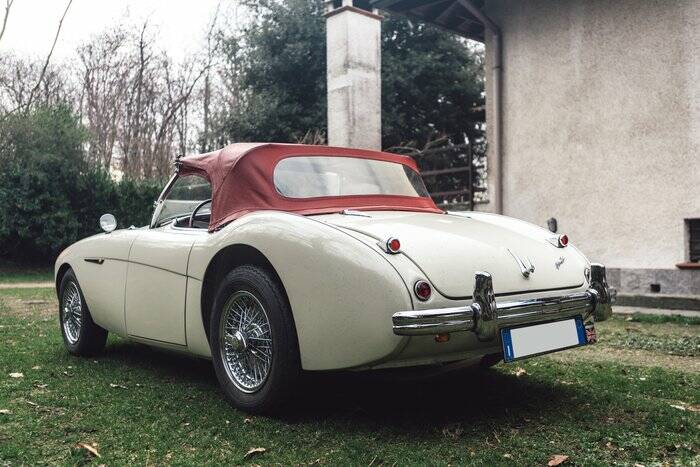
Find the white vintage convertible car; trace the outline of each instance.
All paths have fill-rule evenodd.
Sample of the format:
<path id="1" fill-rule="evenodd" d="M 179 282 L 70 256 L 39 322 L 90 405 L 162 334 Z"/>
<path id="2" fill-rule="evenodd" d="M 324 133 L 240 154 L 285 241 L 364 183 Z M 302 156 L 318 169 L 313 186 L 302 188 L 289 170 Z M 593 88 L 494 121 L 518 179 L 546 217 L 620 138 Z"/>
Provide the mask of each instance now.
<path id="1" fill-rule="evenodd" d="M 150 226 L 117 230 L 114 217 L 106 214 L 100 221 L 105 232 L 77 242 L 59 255 L 55 267 L 61 329 L 66 348 L 76 355 L 94 354 L 104 347 L 108 331 L 136 341 L 211 359 L 224 392 L 233 405 L 248 411 L 269 411 L 281 403 L 303 371 L 351 369 L 358 370 L 429 366 L 446 369 L 473 364 L 491 365 L 595 342 L 594 320 L 605 320 L 612 313 L 604 266 L 592 264 L 563 236 L 512 218 L 476 212 L 443 212 L 432 202 L 412 158 L 394 154 L 355 149 L 283 144 L 232 144 L 216 152 L 177 159 L 176 172 L 159 196 Z"/>

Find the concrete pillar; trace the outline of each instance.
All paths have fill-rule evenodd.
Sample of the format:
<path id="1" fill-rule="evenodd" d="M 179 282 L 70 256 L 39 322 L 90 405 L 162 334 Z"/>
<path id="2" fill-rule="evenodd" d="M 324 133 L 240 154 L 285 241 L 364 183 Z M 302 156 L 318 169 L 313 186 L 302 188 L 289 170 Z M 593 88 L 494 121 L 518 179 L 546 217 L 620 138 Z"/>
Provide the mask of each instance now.
<path id="1" fill-rule="evenodd" d="M 351 0 L 331 1 L 327 2 L 326 24 L 327 30 L 328 141 L 329 145 L 381 150 L 381 18 L 378 14 L 355 7 Z M 333 7 L 339 3 L 339 7 Z"/>

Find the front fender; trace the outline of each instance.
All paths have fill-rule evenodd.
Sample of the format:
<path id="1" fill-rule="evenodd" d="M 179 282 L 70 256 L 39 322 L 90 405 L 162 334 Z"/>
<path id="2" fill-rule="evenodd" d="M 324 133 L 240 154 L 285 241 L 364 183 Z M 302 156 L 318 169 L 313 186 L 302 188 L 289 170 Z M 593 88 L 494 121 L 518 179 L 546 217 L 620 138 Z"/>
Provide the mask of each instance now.
<path id="1" fill-rule="evenodd" d="M 217 252 L 230 245 L 241 244 L 253 247 L 262 253 L 274 267 L 289 298 L 298 337 L 302 368 L 308 370 L 325 370 L 349 368 L 380 361 L 400 350 L 405 342 L 404 338 L 394 335 L 391 324 L 391 317 L 394 312 L 412 308 L 411 296 L 401 277 L 382 254 L 344 232 L 307 217 L 277 212 L 260 212 L 245 216 L 222 230 L 195 244 L 191 252 L 188 275 L 202 282 L 207 267 Z"/>
<path id="2" fill-rule="evenodd" d="M 123 336 L 126 335 L 126 325 L 124 317 L 124 302 L 126 278 L 129 252 L 138 231 L 125 229 L 115 231 L 109 234 L 103 233 L 86 238 L 75 243 L 64 250 L 57 259 L 55 265 L 55 278 L 57 289 L 59 285 L 59 272 L 64 271 L 66 266 L 70 266 L 75 273 L 94 322 L 109 331 Z M 89 261 L 92 259 L 99 260 L 99 262 Z"/>

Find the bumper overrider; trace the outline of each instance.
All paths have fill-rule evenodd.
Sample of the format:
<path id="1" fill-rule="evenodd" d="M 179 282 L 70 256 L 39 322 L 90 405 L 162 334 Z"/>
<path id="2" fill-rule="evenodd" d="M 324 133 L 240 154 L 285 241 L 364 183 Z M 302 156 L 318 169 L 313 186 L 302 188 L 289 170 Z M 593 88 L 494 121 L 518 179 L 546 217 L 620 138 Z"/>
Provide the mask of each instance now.
<path id="1" fill-rule="evenodd" d="M 472 304 L 460 307 L 396 312 L 392 317 L 394 334 L 405 336 L 431 335 L 466 331 L 475 333 L 481 342 L 496 339 L 499 329 L 526 324 L 580 316 L 586 321 L 592 316 L 598 321 L 607 320 L 612 314 L 612 291 L 607 284 L 605 266 L 598 264 L 592 264 L 590 270 L 590 287 L 587 291 L 552 297 L 510 301 L 496 303 L 491 274 L 484 272 L 477 272 Z"/>

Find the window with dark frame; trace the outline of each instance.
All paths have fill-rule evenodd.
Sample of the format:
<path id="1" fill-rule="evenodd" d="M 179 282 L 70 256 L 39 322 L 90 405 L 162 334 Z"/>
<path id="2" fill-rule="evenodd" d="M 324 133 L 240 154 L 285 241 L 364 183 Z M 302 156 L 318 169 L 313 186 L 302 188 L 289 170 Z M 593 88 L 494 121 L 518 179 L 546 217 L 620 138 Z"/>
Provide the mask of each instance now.
<path id="1" fill-rule="evenodd" d="M 700 262 L 700 219 L 687 219 L 688 228 L 689 248 L 689 262 Z"/>

